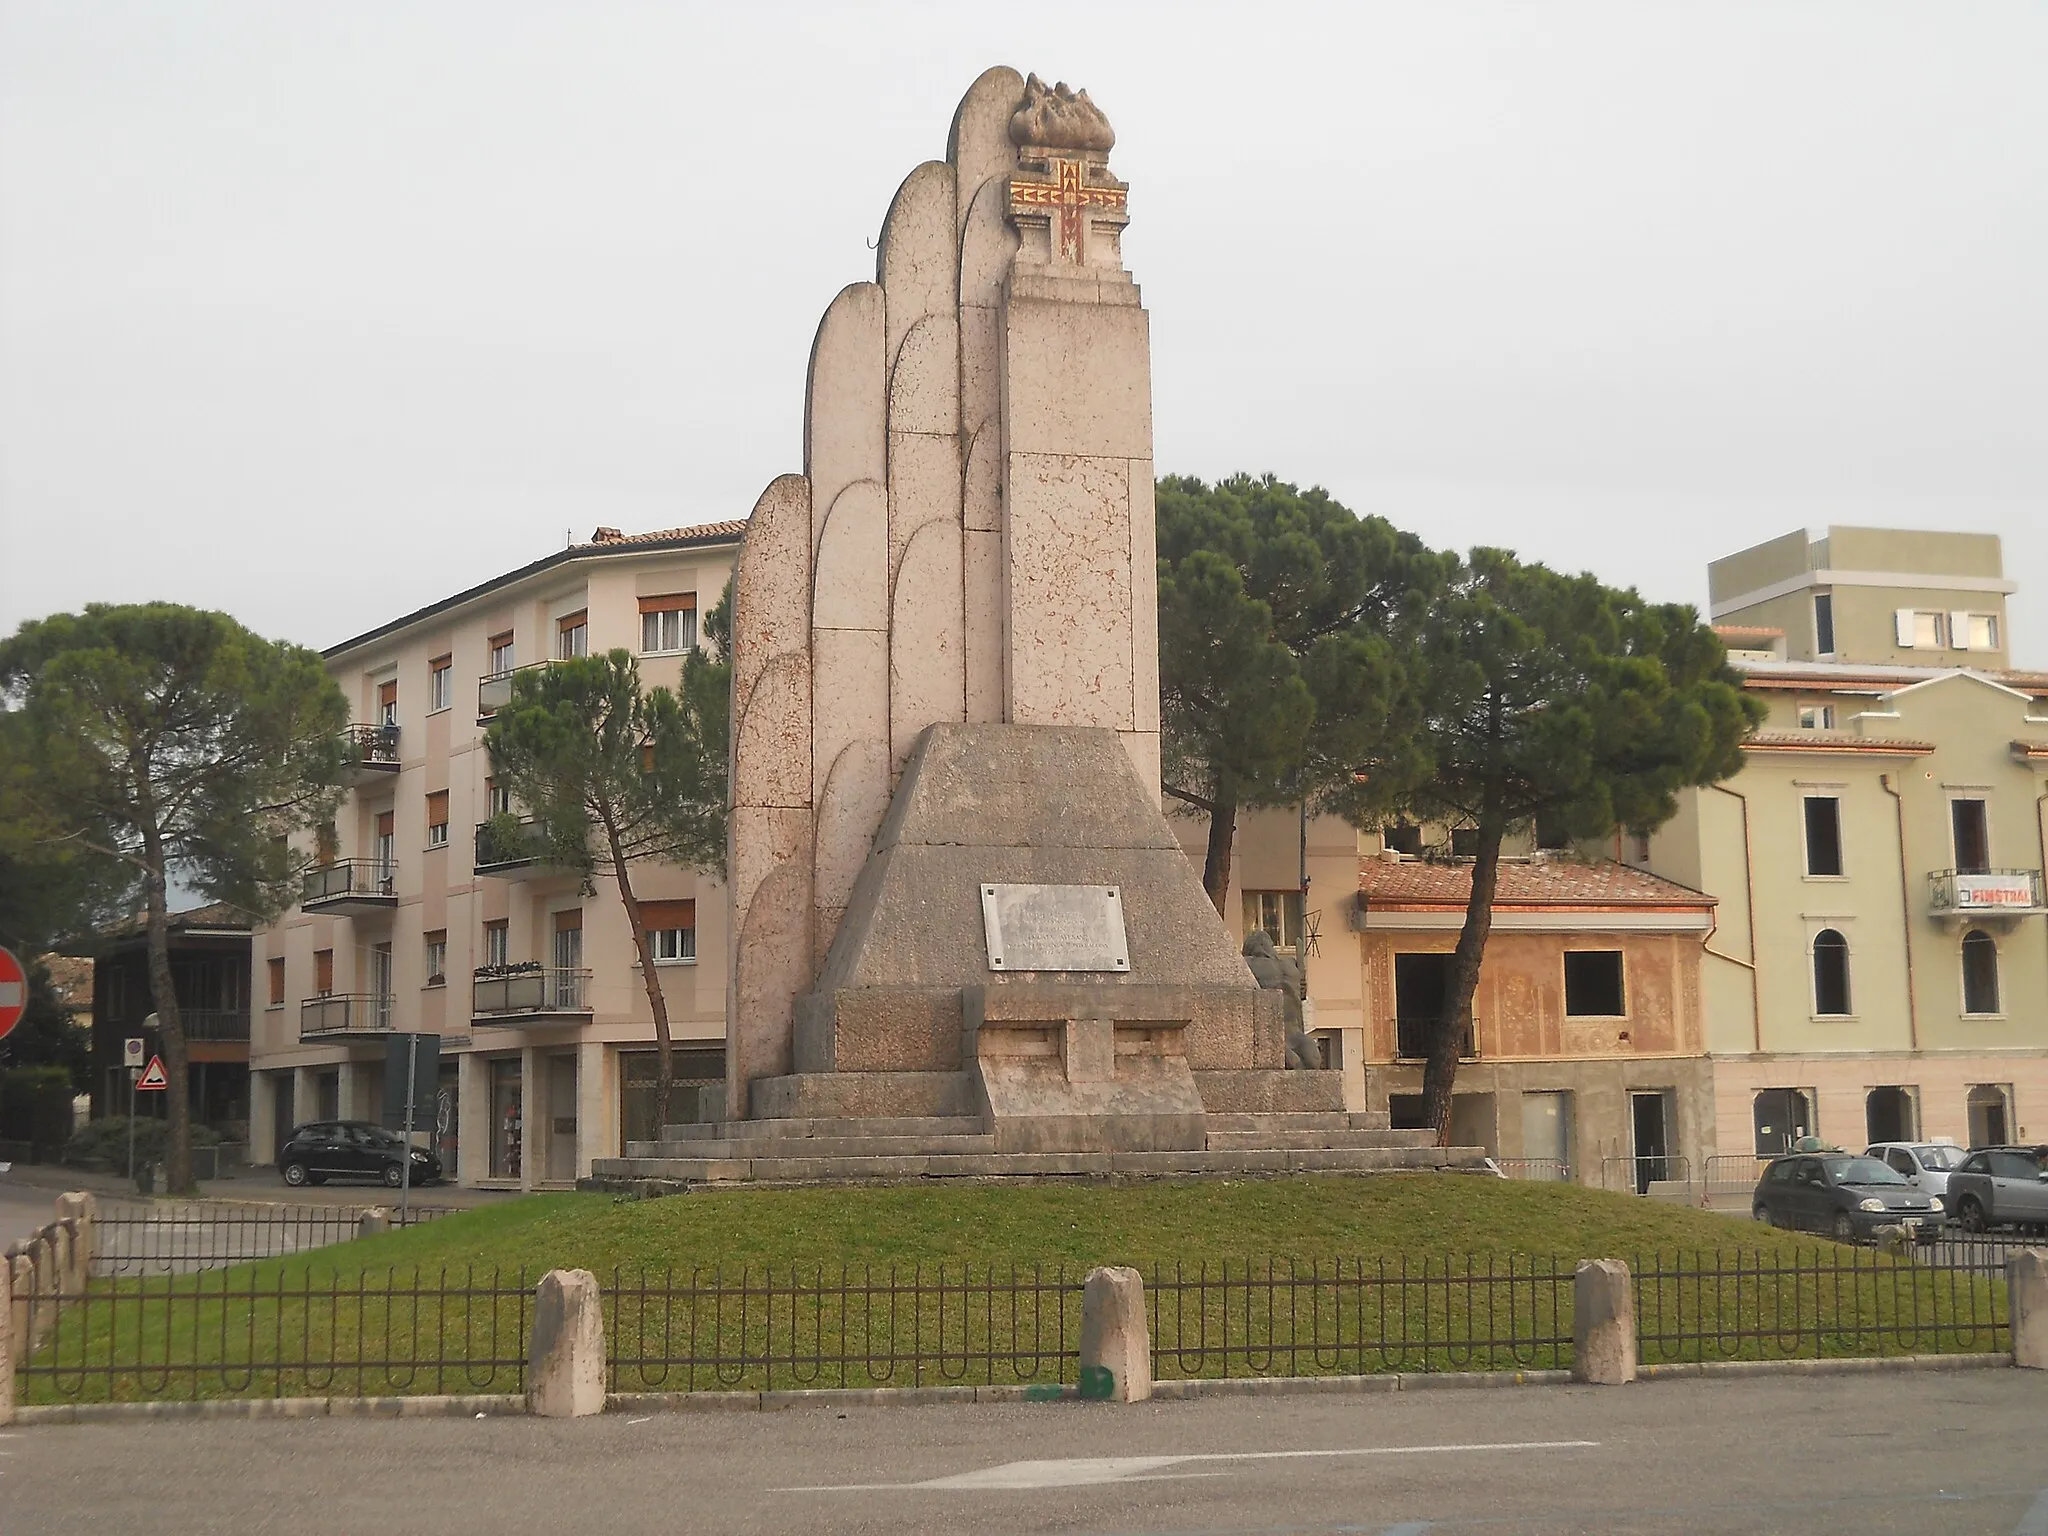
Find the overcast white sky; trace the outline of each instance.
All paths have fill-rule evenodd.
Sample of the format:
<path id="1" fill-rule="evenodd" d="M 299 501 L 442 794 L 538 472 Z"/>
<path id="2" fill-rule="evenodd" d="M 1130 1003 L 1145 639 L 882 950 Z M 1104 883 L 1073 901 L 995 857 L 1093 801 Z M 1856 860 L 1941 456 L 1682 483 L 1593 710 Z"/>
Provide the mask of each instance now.
<path id="1" fill-rule="evenodd" d="M 225 608 L 263 632 L 325 646 L 611 524 L 637 530 L 743 515 L 771 476 L 799 466 L 803 372 L 816 319 L 839 286 L 872 274 L 872 241 L 896 184 L 921 159 L 941 156 L 954 103 L 982 67 L 999 62 L 1087 86 L 1119 131 L 1113 166 L 1132 186 L 1127 255 L 1154 318 L 1157 455 L 1162 472 L 1276 471 L 1455 547 L 1485 542 L 1703 606 L 1708 559 L 1794 528 L 1841 521 L 1999 532 L 2014 579 L 2016 660 L 2048 663 L 2048 5 L 1706 0 L 1468 4 L 725 4 L 0 0 L 0 628 L 88 601 L 162 598 Z"/>

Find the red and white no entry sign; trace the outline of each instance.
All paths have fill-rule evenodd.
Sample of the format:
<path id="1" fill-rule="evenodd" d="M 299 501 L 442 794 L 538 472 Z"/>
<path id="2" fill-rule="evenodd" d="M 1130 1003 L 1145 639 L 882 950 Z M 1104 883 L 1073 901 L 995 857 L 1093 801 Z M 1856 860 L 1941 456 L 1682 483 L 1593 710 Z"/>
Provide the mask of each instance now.
<path id="1" fill-rule="evenodd" d="M 25 970 L 18 958 L 9 950 L 0 947 L 0 1038 L 4 1038 L 22 1018 L 27 1004 L 27 980 Z"/>

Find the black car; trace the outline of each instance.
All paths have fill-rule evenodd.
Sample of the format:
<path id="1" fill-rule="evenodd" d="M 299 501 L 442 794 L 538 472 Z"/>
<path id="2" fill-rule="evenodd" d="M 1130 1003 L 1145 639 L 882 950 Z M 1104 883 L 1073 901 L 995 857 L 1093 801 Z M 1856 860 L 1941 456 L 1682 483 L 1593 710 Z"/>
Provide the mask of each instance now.
<path id="1" fill-rule="evenodd" d="M 1827 1233 L 1844 1242 L 1872 1236 L 1879 1227 L 1902 1226 L 1921 1244 L 1936 1242 L 1944 1220 L 1942 1199 L 1925 1194 L 1879 1158 L 1841 1153 L 1808 1153 L 1779 1157 L 1767 1167 L 1752 1196 L 1755 1219 L 1783 1228 Z"/>
<path id="2" fill-rule="evenodd" d="M 278 1165 L 286 1185 L 324 1184 L 329 1177 L 375 1179 L 394 1189 L 407 1182 L 403 1172 L 406 1146 L 399 1136 L 373 1123 L 353 1121 L 314 1122 L 296 1128 L 279 1152 Z M 443 1174 L 438 1156 L 428 1149 L 412 1148 L 410 1184 L 417 1186 L 436 1182 Z"/>

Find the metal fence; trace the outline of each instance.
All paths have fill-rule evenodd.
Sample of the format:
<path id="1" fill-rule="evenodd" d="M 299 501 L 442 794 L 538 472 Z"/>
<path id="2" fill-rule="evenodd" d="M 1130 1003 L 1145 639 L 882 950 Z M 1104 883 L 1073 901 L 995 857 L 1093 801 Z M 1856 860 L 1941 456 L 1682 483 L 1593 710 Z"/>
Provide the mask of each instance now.
<path id="1" fill-rule="evenodd" d="M 134 1284 L 93 1284 L 80 1293 L 32 1298 L 33 1307 L 50 1309 L 44 1345 L 17 1368 L 18 1389 L 26 1402 L 88 1402 L 523 1391 L 534 1285 L 523 1272 L 362 1273 L 354 1276 L 222 1271 L 154 1277 Z"/>
<path id="2" fill-rule="evenodd" d="M 1930 1256 L 1902 1263 L 1856 1247 L 1831 1245 L 1802 1251 L 1641 1256 L 1632 1262 L 1640 1359 L 1645 1363 L 1981 1352 L 2010 1347 L 2010 1323 L 2003 1284 L 1981 1271 Z"/>
<path id="3" fill-rule="evenodd" d="M 711 1271 L 614 1276 L 605 1298 L 610 1386 L 617 1392 L 835 1388 L 1010 1383 L 1054 1386 L 1077 1381 L 1083 1276 L 1060 1268 L 918 1265 L 908 1267 L 744 1268 L 736 1275 Z"/>
<path id="4" fill-rule="evenodd" d="M 1691 1184 L 1691 1167 L 1689 1159 L 1680 1153 L 1636 1156 L 1609 1156 L 1601 1159 L 1599 1187 L 1616 1192 L 1647 1194 L 1653 1184 Z"/>
<path id="5" fill-rule="evenodd" d="M 283 1257 L 356 1238 L 363 1208 L 348 1206 L 280 1206 L 207 1201 L 107 1202 L 101 1204 L 96 1218 L 92 1275 L 98 1277 L 191 1274 L 259 1260 Z M 449 1213 L 445 1209 L 412 1207 L 402 1224 L 415 1225 Z M 391 1227 L 401 1226 L 399 1211 L 388 1213 Z"/>
<path id="6" fill-rule="evenodd" d="M 1554 1368 L 1570 1366 L 1574 1263 L 1544 1258 L 1485 1258 L 1296 1261 L 1283 1259 L 1155 1267 L 1147 1277 L 1155 1377 L 1159 1379 Z"/>
<path id="7" fill-rule="evenodd" d="M 1540 1158 L 1495 1158 L 1490 1160 L 1503 1176 L 1511 1180 L 1535 1182 L 1569 1182 L 1575 1177 L 1572 1165 L 1564 1160 Z"/>
<path id="8" fill-rule="evenodd" d="M 127 1270 L 75 1292 L 26 1295 L 39 1345 L 19 1375 L 23 1400 L 42 1402 L 523 1391 L 536 1273 L 471 1270 L 361 1272 L 323 1263 L 173 1273 Z M 1051 1391 L 1078 1382 L 1083 1269 L 931 1264 L 613 1273 L 603 1289 L 608 1385 L 616 1393 L 1017 1384 Z M 1576 1259 L 1476 1256 L 1155 1264 L 1145 1276 L 1154 1372 L 1161 1380 L 1560 1369 L 1572 1366 Z M 1796 1249 L 1638 1256 L 1631 1260 L 1641 1360 L 1650 1363 L 2009 1351 L 2012 1334 L 2003 1280 L 1992 1268 L 2014 1244 L 1936 1244 L 1902 1256 L 1824 1243 Z M 332 1240 L 346 1232 L 322 1211 L 311 1230 Z"/>
<path id="9" fill-rule="evenodd" d="M 1703 1196 L 1707 1199 L 1728 1202 L 1749 1199 L 1770 1158 L 1748 1154 L 1717 1154 L 1705 1159 Z"/>

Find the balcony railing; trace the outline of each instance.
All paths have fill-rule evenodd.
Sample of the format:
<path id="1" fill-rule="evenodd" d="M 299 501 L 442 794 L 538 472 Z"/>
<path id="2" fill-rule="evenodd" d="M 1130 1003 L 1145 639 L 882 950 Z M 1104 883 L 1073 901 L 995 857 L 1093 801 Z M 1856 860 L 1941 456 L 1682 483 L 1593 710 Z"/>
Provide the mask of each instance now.
<path id="1" fill-rule="evenodd" d="M 364 911 L 387 910 L 396 906 L 397 861 L 393 858 L 341 860 L 306 871 L 302 884 L 301 908 L 305 911 Z"/>
<path id="2" fill-rule="evenodd" d="M 199 1008 L 180 1005 L 179 1017 L 186 1040 L 193 1042 L 248 1042 L 251 1032 L 251 1016 L 249 1008 Z M 112 1024 L 114 1032 L 127 1036 L 140 1035 L 156 1026 L 132 1015 L 127 1021 Z"/>
<path id="3" fill-rule="evenodd" d="M 473 1016 L 479 1023 L 518 1023 L 525 1019 L 583 1017 L 592 1013 L 590 970 L 531 967 L 484 967 L 477 972 L 473 985 Z"/>
<path id="4" fill-rule="evenodd" d="M 520 875 L 546 862 L 544 837 L 538 822 L 532 818 L 522 818 L 515 821 L 498 818 L 476 825 L 474 869 L 478 874 Z"/>
<path id="5" fill-rule="evenodd" d="M 302 1042 L 316 1039 L 387 1034 L 393 1029 L 394 1001 L 392 994 L 330 994 L 304 1000 L 301 1005 L 300 1037 Z"/>
<path id="6" fill-rule="evenodd" d="M 344 776 L 351 785 L 395 773 L 400 769 L 399 726 L 394 725 L 352 725 L 346 733 L 346 762 Z"/>
<path id="7" fill-rule="evenodd" d="M 488 720 L 511 701 L 514 678 L 520 674 L 550 665 L 549 661 L 544 660 L 525 664 L 506 671 L 485 676 L 478 681 L 478 714 L 480 723 Z"/>
<path id="8" fill-rule="evenodd" d="M 1929 909 L 1937 916 L 1963 918 L 1972 916 L 2025 915 L 2048 911 L 2048 903 L 2044 903 L 2043 875 L 2039 870 L 2007 869 L 1967 872 L 1950 869 L 1929 873 Z"/>

